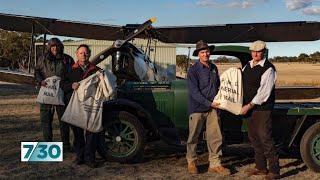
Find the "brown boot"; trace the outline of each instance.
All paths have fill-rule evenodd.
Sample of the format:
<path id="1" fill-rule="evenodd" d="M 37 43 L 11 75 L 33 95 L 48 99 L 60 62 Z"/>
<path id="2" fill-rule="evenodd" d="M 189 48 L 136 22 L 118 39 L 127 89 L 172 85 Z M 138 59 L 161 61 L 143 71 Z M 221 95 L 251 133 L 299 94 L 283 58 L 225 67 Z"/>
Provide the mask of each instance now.
<path id="1" fill-rule="evenodd" d="M 255 175 L 267 175 L 268 171 L 267 173 L 267 170 L 260 170 L 256 168 L 252 168 L 246 171 L 248 177 Z"/>
<path id="2" fill-rule="evenodd" d="M 231 174 L 229 169 L 226 168 L 222 166 L 218 166 L 213 168 L 209 167 L 208 169 L 208 173 L 215 173 L 226 176 Z"/>
<path id="3" fill-rule="evenodd" d="M 268 173 L 265 177 L 266 180 L 271 180 L 280 179 L 280 174 L 278 173 Z"/>
<path id="4" fill-rule="evenodd" d="M 188 162 L 188 172 L 191 174 L 198 174 L 198 172 L 199 174 L 198 169 L 194 161 L 190 161 L 192 162 Z"/>

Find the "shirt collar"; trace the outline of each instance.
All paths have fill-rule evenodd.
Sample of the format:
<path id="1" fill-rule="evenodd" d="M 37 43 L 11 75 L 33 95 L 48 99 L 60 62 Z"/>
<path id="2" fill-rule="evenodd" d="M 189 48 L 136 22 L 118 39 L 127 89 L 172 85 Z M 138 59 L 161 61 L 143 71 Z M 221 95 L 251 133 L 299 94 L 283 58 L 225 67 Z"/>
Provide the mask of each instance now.
<path id="1" fill-rule="evenodd" d="M 265 58 L 261 60 L 256 64 L 259 65 L 262 67 L 264 67 L 264 66 L 266 59 L 267 58 Z M 253 60 L 249 61 L 250 65 L 251 68 L 253 68 Z"/>
<path id="2" fill-rule="evenodd" d="M 86 71 L 88 69 L 89 65 L 89 63 L 86 63 L 82 65 L 79 64 L 79 66 L 83 69 L 81 70 Z"/>
<path id="3" fill-rule="evenodd" d="M 209 68 L 210 70 L 211 66 L 211 64 L 212 63 L 208 62 L 209 67 L 206 66 L 200 62 L 200 60 L 196 63 L 200 64 L 198 66 L 202 68 Z"/>
<path id="4" fill-rule="evenodd" d="M 77 62 L 73 64 L 72 68 L 75 69 L 80 67 L 81 68 L 85 71 L 88 67 L 93 66 L 91 65 L 94 65 L 89 62 L 84 64 L 85 65 L 80 65 L 78 60 Z"/>

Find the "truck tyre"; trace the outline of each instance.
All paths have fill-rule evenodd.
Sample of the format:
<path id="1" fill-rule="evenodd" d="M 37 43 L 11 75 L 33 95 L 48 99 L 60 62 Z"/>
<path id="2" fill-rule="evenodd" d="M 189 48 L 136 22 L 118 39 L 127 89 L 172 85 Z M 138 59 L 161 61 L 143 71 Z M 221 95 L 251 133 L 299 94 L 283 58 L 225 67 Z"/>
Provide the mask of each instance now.
<path id="1" fill-rule="evenodd" d="M 128 112 L 124 111 L 117 111 L 111 113 L 111 119 L 107 118 L 108 120 L 104 125 L 105 131 L 106 129 L 105 136 L 105 140 L 107 148 L 107 158 L 112 161 L 133 163 L 137 162 L 142 161 L 145 144 L 145 136 L 144 129 L 137 117 Z"/>
<path id="2" fill-rule="evenodd" d="M 320 123 L 318 122 L 307 129 L 302 138 L 300 144 L 300 150 L 301 156 L 305 164 L 312 170 L 316 172 L 320 172 Z"/>

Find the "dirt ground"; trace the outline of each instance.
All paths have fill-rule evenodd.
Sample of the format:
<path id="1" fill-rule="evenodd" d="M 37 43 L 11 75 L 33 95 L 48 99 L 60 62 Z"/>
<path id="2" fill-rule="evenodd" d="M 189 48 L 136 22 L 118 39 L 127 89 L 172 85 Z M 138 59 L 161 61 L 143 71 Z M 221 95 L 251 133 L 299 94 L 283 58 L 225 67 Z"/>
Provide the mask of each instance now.
<path id="1" fill-rule="evenodd" d="M 75 155 L 71 153 L 65 153 L 63 162 L 55 163 L 32 163 L 20 162 L 20 141 L 40 141 L 42 136 L 39 119 L 39 107 L 35 102 L 36 92 L 34 87 L 15 84 L 0 82 L 0 179 L 41 179 L 39 178 L 69 179 L 165 179 L 242 179 L 246 178 L 251 179 L 264 179 L 258 176 L 248 178 L 244 172 L 247 169 L 254 166 L 252 155 L 252 150 L 249 146 L 238 145 L 228 147 L 226 153 L 223 158 L 223 163 L 232 170 L 233 175 L 226 177 L 214 174 L 208 174 L 206 170 L 208 166 L 207 160 L 207 152 L 200 153 L 199 158 L 200 175 L 189 175 L 186 171 L 186 167 L 185 152 L 179 152 L 161 142 L 150 144 L 146 147 L 144 161 L 136 164 L 122 164 L 115 162 L 104 162 L 98 159 L 99 167 L 94 170 L 84 165 L 75 165 L 73 162 Z M 282 178 L 287 179 L 305 179 L 312 180 L 320 179 L 320 175 L 309 170 L 299 157 L 292 155 L 282 155 L 280 161 Z M 54 140 L 59 141 L 59 135 L 57 119 L 54 120 Z"/>

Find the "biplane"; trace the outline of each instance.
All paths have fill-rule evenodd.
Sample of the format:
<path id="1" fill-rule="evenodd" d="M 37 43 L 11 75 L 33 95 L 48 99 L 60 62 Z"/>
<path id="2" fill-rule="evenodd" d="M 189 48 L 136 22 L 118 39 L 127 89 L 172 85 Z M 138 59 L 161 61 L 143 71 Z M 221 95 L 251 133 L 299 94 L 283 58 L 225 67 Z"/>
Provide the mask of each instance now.
<path id="1" fill-rule="evenodd" d="M 103 121 L 108 157 L 113 160 L 123 162 L 129 162 L 141 160 L 146 143 L 161 139 L 168 144 L 179 147 L 184 147 L 188 129 L 187 106 L 187 90 L 185 80 L 175 80 L 171 82 L 166 82 L 159 81 L 155 78 L 145 78 L 148 71 L 157 74 L 156 68 L 148 58 L 145 53 L 133 45 L 130 41 L 135 38 L 155 39 L 167 43 L 193 44 L 202 39 L 210 43 L 230 43 L 251 42 L 258 39 L 270 42 L 299 41 L 315 41 L 320 39 L 320 22 L 299 21 L 295 22 L 278 22 L 231 24 L 196 26 L 181 26 L 155 27 L 151 25 L 155 20 L 151 19 L 141 24 L 130 24 L 123 26 L 67 21 L 57 19 L 5 14 L 0 14 L 0 28 L 11 31 L 28 32 L 34 34 L 55 35 L 103 40 L 111 40 L 116 42 L 89 60 L 97 65 L 108 56 L 112 55 L 112 72 L 120 79 L 116 99 L 104 102 Z M 287 150 L 294 147 L 300 147 L 301 156 L 306 165 L 314 171 L 320 172 L 320 102 L 314 103 L 305 102 L 301 103 L 283 102 L 285 103 L 276 103 L 273 117 L 274 121 L 274 136 L 278 147 Z M 222 123 L 222 129 L 226 144 L 237 144 L 247 142 L 246 120 L 223 111 L 221 115 Z M 251 59 L 249 48 L 242 46 L 218 46 L 210 53 L 220 55 L 228 55 L 236 57 L 244 64 Z M 135 64 L 146 67 L 138 74 Z M 304 89 L 299 92 L 307 91 Z"/>
<path id="2" fill-rule="evenodd" d="M 109 56 L 118 53 L 115 57 L 127 59 L 128 53 L 131 49 L 135 57 L 130 57 L 141 64 L 145 61 L 155 72 L 157 71 L 145 55 L 145 53 L 140 51 L 131 44 L 130 40 L 136 38 L 155 39 L 166 43 L 193 44 L 202 38 L 209 43 L 230 43 L 251 42 L 260 39 L 269 42 L 300 41 L 310 41 L 319 40 L 320 36 L 319 26 L 319 22 L 298 21 L 296 22 L 277 22 L 255 23 L 233 24 L 225 24 L 198 26 L 171 26 L 153 27 L 152 24 L 156 19 L 151 19 L 141 24 L 128 24 L 124 26 L 120 26 L 104 24 L 98 24 L 39 17 L 5 14 L 0 14 L 0 28 L 10 31 L 30 32 L 32 38 L 30 51 L 33 51 L 34 38 L 33 34 L 44 34 L 44 43 L 46 40 L 46 35 L 54 35 L 83 38 L 101 40 L 107 40 L 116 41 L 112 47 L 108 47 L 90 60 L 92 62 L 97 64 Z M 143 78 L 144 72 L 137 74 L 134 69 L 134 65 L 132 60 L 127 60 L 114 59 L 113 71 L 120 71 L 119 75 L 123 74 L 123 70 L 129 73 L 128 76 L 124 76 L 125 80 L 133 76 L 132 80 L 145 80 L 151 78 Z M 0 80 L 6 80 L 2 77 L 18 82 L 20 78 L 9 78 L 10 74 L 5 75 L 1 72 Z M 32 79 L 28 76 L 21 76 L 21 82 L 24 83 L 28 82 L 33 83 Z M 122 63 L 117 66 L 115 64 Z"/>

